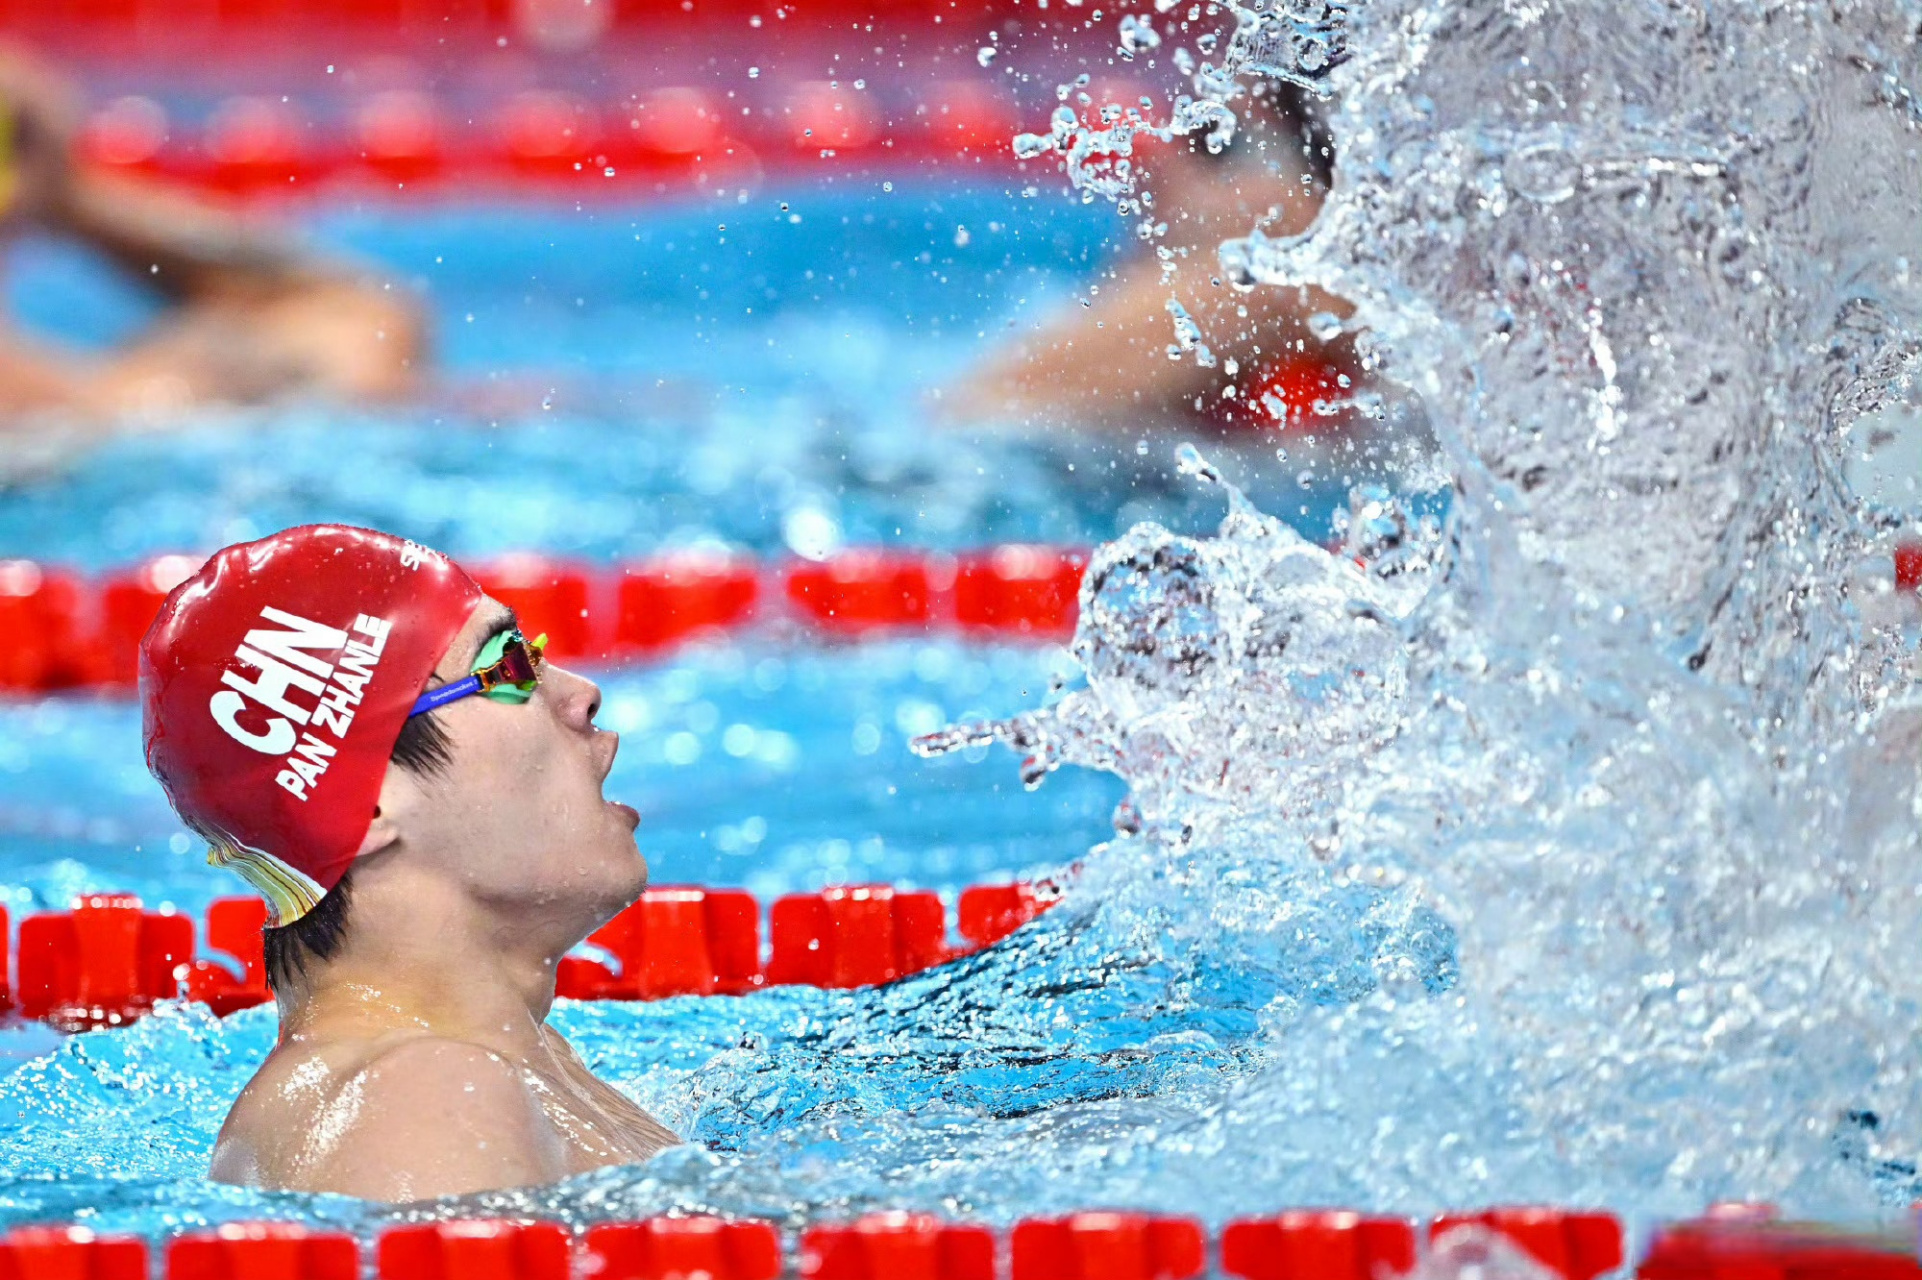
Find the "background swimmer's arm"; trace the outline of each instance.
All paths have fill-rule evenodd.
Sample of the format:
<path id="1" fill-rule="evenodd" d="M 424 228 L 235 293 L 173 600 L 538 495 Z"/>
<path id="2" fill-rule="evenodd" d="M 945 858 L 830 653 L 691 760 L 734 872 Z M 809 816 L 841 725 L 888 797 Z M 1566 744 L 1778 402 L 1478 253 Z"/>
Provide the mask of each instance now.
<path id="1" fill-rule="evenodd" d="M 1176 365 L 1163 354 L 1174 333 L 1164 305 L 1172 292 L 1152 265 L 1136 263 L 1103 281 L 1085 309 L 1078 307 L 1007 343 L 943 395 L 951 411 L 968 418 L 1003 415 L 1050 425 L 1067 422 L 1125 425 L 1132 419 L 1162 418 L 1221 378 L 1218 370 L 1198 370 L 1191 359 Z"/>
<path id="2" fill-rule="evenodd" d="M 1010 343 L 942 395 L 949 415 L 965 419 L 997 414 L 1029 419 L 1045 425 L 1063 421 L 1133 427 L 1151 420 L 1181 419 L 1220 400 L 1224 387 L 1254 376 L 1257 366 L 1308 337 L 1305 319 L 1319 310 L 1345 315 L 1351 309 L 1320 290 L 1261 287 L 1242 293 L 1220 280 L 1219 244 L 1259 225 L 1268 236 L 1296 235 L 1311 225 L 1324 197 L 1319 178 L 1302 170 L 1299 126 L 1269 109 L 1242 112 L 1244 127 L 1232 155 L 1211 158 L 1193 145 L 1153 159 L 1142 174 L 1166 229 L 1155 242 L 1179 267 L 1169 280 L 1156 257 L 1138 254 L 1102 282 L 1085 307 L 1075 307 Z M 1200 365 L 1191 353 L 1168 358 L 1176 327 L 1166 306 L 1171 296 L 1185 307 L 1217 359 L 1213 368 Z M 1240 367 L 1235 375 L 1226 371 L 1230 359 Z"/>
<path id="3" fill-rule="evenodd" d="M 1304 339 L 1312 349 L 1321 344 L 1308 336 L 1304 317 L 1322 308 L 1344 314 L 1348 308 L 1320 291 L 1264 287 L 1245 293 L 1210 282 L 1200 263 L 1187 264 L 1171 288 L 1155 262 L 1136 262 L 1116 273 L 1084 309 L 1078 308 L 1004 348 L 943 395 L 951 410 L 963 415 L 1012 414 L 1046 423 L 1065 421 L 1129 426 L 1193 411 L 1196 396 L 1207 402 L 1220 397 L 1223 387 L 1239 380 L 1225 372 L 1228 359 L 1238 361 L 1241 377 L 1254 373 L 1254 363 Z M 1192 353 L 1170 360 L 1166 350 L 1175 340 L 1175 324 L 1166 307 L 1171 296 L 1183 303 L 1217 358 L 1214 368 L 1200 366 Z"/>
<path id="4" fill-rule="evenodd" d="M 58 349 L 0 323 L 0 436 L 12 425 L 32 421 L 33 415 L 50 411 L 75 410 L 83 419 L 95 416 L 107 406 L 107 395 L 100 362 L 85 355 Z"/>
<path id="5" fill-rule="evenodd" d="M 291 238 L 252 219 L 164 185 L 80 169 L 76 170 L 51 222 L 54 227 L 94 245 L 133 275 L 170 298 L 181 300 L 215 293 L 267 295 L 341 273 L 300 248 Z"/>
<path id="6" fill-rule="evenodd" d="M 374 398 L 406 394 L 428 347 L 424 318 L 415 298 L 351 267 L 305 252 L 291 239 L 246 218 L 167 188 L 110 176 L 78 175 L 64 226 L 179 303 L 167 322 L 121 356 L 115 382 L 128 385 L 116 398 L 118 409 L 147 400 L 155 377 L 176 384 L 187 400 L 250 401 L 295 388 Z"/>
<path id="7" fill-rule="evenodd" d="M 31 228 L 71 236 L 88 243 L 175 304 L 142 339 L 110 356 L 63 355 L 0 330 L 0 339 L 18 358 L 0 363 L 0 429 L 37 411 L 64 410 L 75 420 L 96 420 L 129 412 L 160 418 L 202 401 L 252 401 L 296 390 L 377 398 L 409 392 L 427 347 L 423 310 L 408 292 L 304 248 L 296 239 L 255 219 L 164 184 L 91 170 L 75 161 L 74 139 L 83 115 L 78 92 L 49 66 L 0 46 L 0 240 Z"/>
<path id="8" fill-rule="evenodd" d="M 164 185 L 97 172 L 75 161 L 75 138 L 85 112 L 77 89 L 53 68 L 16 50 L 0 49 L 0 209 L 11 227 L 37 226 L 83 238 L 168 296 L 182 298 L 220 288 L 278 286 L 312 270 L 313 263 L 284 237 L 272 234 L 250 220 Z"/>
<path id="9" fill-rule="evenodd" d="M 464 1042 L 426 1038 L 406 1041 L 356 1072 L 319 1113 L 282 1185 L 291 1190 L 336 1192 L 379 1201 L 406 1202 L 491 1189 L 552 1183 L 569 1173 L 565 1150 L 516 1067 L 492 1052 Z"/>

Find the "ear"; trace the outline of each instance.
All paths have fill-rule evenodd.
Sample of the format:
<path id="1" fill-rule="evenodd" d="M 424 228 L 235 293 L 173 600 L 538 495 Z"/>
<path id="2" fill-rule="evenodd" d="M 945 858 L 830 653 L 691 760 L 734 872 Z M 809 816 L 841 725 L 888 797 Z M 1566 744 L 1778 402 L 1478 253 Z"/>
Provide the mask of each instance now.
<path id="1" fill-rule="evenodd" d="M 390 763 L 384 777 L 373 818 L 355 856 L 359 859 L 387 849 L 399 841 L 402 827 L 414 790 L 400 766 Z"/>
<path id="2" fill-rule="evenodd" d="M 360 859 L 389 848 L 399 840 L 399 827 L 383 808 L 378 808 L 355 856 Z"/>

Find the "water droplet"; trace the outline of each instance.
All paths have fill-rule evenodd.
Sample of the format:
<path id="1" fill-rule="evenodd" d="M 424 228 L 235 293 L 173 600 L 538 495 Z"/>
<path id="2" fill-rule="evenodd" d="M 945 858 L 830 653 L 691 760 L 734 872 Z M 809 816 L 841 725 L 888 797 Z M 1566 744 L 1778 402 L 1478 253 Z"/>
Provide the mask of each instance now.
<path id="1" fill-rule="evenodd" d="M 1542 204 L 1557 204 L 1574 195 L 1578 174 L 1577 165 L 1558 141 L 1547 141 L 1524 147 L 1511 154 L 1503 168 L 1503 175 L 1508 187 L 1524 197 Z"/>

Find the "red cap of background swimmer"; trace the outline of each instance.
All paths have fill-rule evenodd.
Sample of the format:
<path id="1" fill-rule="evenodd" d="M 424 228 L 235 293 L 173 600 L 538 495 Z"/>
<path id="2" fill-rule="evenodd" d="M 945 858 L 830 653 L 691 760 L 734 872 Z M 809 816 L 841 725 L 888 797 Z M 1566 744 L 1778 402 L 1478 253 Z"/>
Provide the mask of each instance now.
<path id="1" fill-rule="evenodd" d="M 141 645 L 140 683 L 147 763 L 183 820 L 210 840 L 210 862 L 237 870 L 267 898 L 277 925 L 297 920 L 340 880 L 355 857 L 372 819 L 394 744 L 416 698 L 484 593 L 460 568 L 438 553 L 383 532 L 314 524 L 222 550 L 170 594 Z"/>

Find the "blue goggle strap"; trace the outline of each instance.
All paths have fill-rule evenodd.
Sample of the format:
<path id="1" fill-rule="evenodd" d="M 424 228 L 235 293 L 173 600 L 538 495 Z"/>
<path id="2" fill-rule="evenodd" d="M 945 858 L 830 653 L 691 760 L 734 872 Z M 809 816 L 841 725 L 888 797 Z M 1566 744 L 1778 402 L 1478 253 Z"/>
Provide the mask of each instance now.
<path id="1" fill-rule="evenodd" d="M 478 675 L 470 675 L 460 680 L 449 683 L 420 696 L 409 713 L 409 718 L 432 711 L 451 702 L 481 692 L 482 682 Z"/>

